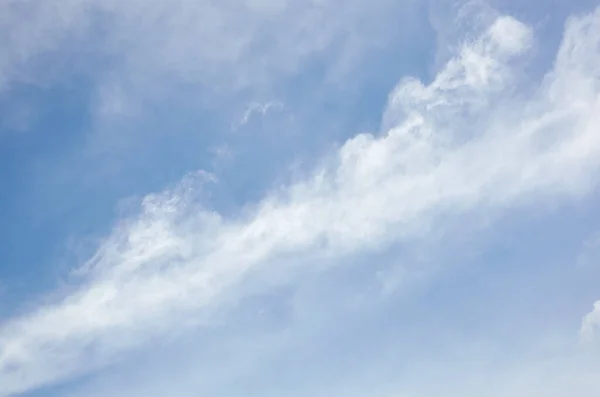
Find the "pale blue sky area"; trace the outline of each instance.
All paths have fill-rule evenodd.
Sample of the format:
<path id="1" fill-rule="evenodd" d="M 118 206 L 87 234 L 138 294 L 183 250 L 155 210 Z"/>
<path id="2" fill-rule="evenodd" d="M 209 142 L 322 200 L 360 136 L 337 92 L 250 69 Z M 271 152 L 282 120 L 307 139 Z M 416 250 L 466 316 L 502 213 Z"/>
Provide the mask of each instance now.
<path id="1" fill-rule="evenodd" d="M 600 388 L 600 189 L 600 11 L 595 0 L 541 0 L 531 1 L 378 0 L 370 1 L 228 0 L 68 1 L 7 0 L 0 7 L 0 389 L 0 396 L 95 396 L 459 397 L 593 397 Z"/>

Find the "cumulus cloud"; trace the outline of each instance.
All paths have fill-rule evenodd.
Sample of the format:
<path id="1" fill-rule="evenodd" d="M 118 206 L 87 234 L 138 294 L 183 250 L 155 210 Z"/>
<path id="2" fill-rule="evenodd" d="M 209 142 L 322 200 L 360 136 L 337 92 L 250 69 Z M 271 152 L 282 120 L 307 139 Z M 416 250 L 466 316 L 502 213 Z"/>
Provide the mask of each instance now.
<path id="1" fill-rule="evenodd" d="M 6 396 L 65 379 L 111 361 L 174 328 L 198 325 L 230 297 L 240 293 L 246 276 L 268 272 L 273 266 L 287 274 L 308 266 L 318 268 L 322 258 L 334 258 L 378 248 L 408 238 L 421 237 L 430 228 L 441 223 L 446 215 L 458 215 L 482 210 L 497 211 L 542 200 L 558 200 L 586 193 L 596 181 L 600 159 L 600 80 L 600 11 L 569 21 L 553 67 L 535 92 L 515 94 L 516 80 L 513 71 L 520 57 L 532 44 L 532 29 L 509 16 L 498 17 L 477 40 L 467 42 L 429 84 L 406 78 L 391 92 L 380 134 L 358 134 L 325 159 L 309 177 L 275 190 L 254 206 L 232 217 L 204 209 L 195 196 L 199 188 L 192 177 L 173 189 L 144 198 L 141 213 L 119 225 L 85 266 L 84 279 L 62 298 L 5 322 L 0 329 L 0 396 Z M 245 6 L 271 14 L 281 13 L 287 3 L 268 3 L 251 2 Z M 140 7 L 139 20 L 153 21 L 152 13 L 133 1 L 119 7 Z M 164 46 L 178 52 L 167 58 L 176 60 L 188 51 L 163 41 Z M 219 57 L 237 56 L 238 46 L 233 41 Z M 210 5 L 210 19 L 222 15 Z M 199 12 L 182 7 L 181 13 Z M 167 18 L 160 23 L 176 23 Z"/>

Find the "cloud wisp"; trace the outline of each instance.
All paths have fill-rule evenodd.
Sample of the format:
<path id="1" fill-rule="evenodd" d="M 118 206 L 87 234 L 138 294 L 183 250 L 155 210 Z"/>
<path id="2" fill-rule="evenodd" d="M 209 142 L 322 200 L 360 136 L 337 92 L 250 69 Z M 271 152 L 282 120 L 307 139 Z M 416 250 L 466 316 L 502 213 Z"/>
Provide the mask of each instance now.
<path id="1" fill-rule="evenodd" d="M 265 116 L 269 111 L 274 110 L 281 110 L 283 107 L 283 103 L 276 101 L 270 101 L 265 103 L 253 102 L 248 105 L 243 115 L 237 124 L 234 125 L 234 129 L 238 129 L 248 123 L 251 118 L 254 114 Z"/>
<path id="2" fill-rule="evenodd" d="M 582 342 L 587 343 L 596 343 L 600 334 L 600 301 L 594 302 L 593 310 L 585 316 L 582 322 L 580 333 Z"/>
<path id="3" fill-rule="evenodd" d="M 13 82 L 30 82 L 41 75 L 49 79 L 52 74 L 47 65 L 52 64 L 57 72 L 64 66 L 53 62 L 52 53 L 59 51 L 78 51 L 98 65 L 111 64 L 100 98 L 109 101 L 100 109 L 109 109 L 112 98 L 124 89 L 131 95 L 142 95 L 143 85 L 155 87 L 161 82 L 176 80 L 226 90 L 272 83 L 274 75 L 294 73 L 308 58 L 333 48 L 339 49 L 338 58 L 349 63 L 369 45 L 387 35 L 395 22 L 390 18 L 382 18 L 411 6 L 413 2 L 380 1 L 368 6 L 362 1 L 348 2 L 342 10 L 332 1 L 267 0 L 222 1 L 218 2 L 181 0 L 169 1 L 159 0 L 126 2 L 110 0 L 64 0 L 52 5 L 30 0 L 7 0 L 0 5 L 0 35 L 6 45 L 0 60 L 0 88 L 6 88 Z M 45 65 L 44 73 L 38 73 L 41 65 Z M 22 20 L 32 21 L 26 27 Z M 350 65 L 338 65 L 341 70 Z"/>
<path id="4" fill-rule="evenodd" d="M 569 20 L 555 63 L 535 92 L 515 94 L 518 80 L 512 70 L 518 67 L 519 57 L 535 44 L 531 28 L 508 16 L 498 17 L 477 40 L 466 43 L 428 85 L 413 79 L 402 80 L 390 95 L 380 134 L 358 134 L 333 153 L 307 178 L 274 191 L 261 201 L 235 218 L 204 209 L 194 196 L 197 188 L 192 177 L 174 189 L 144 198 L 141 213 L 117 226 L 95 255 L 84 267 L 84 278 L 60 299 L 6 321 L 0 329 L 0 396 L 7 396 L 73 377 L 79 373 L 107 363 L 173 329 L 204 320 L 210 311 L 240 290 L 247 275 L 269 271 L 273 266 L 290 274 L 301 266 L 319 266 L 319 258 L 336 258 L 377 248 L 408 238 L 421 237 L 447 215 L 458 215 L 482 210 L 497 211 L 542 200 L 559 200 L 584 194 L 595 186 L 600 165 L 600 9 L 590 15 Z"/>

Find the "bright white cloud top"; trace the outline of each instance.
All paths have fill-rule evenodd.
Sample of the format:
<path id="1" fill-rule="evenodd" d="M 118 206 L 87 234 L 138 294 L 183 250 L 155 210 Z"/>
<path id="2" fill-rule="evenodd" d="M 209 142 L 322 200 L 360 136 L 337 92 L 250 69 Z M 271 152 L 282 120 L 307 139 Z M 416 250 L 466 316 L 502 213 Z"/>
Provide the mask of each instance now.
<path id="1" fill-rule="evenodd" d="M 41 303 L 33 304 L 0 323 L 0 397 L 10 396 L 69 381 L 113 366 L 179 332 L 194 332 L 213 323 L 222 308 L 253 293 L 293 283 L 304 272 L 318 273 L 346 265 L 347 260 L 441 237 L 435 232 L 456 226 L 465 217 L 483 217 L 489 223 L 515 210 L 536 211 L 541 207 L 575 202 L 595 192 L 600 176 L 600 9 L 569 19 L 553 63 L 542 78 L 523 74 L 524 66 L 541 41 L 533 28 L 508 15 L 494 17 L 476 37 L 464 41 L 429 83 L 404 77 L 390 93 L 378 132 L 356 134 L 320 160 L 310 172 L 267 193 L 263 198 L 235 213 L 220 213 L 207 208 L 199 197 L 206 188 L 206 173 L 187 176 L 176 186 L 144 198 L 139 214 L 120 221 L 91 258 L 77 269 L 74 283 Z M 235 3 L 182 2 L 176 16 L 153 3 L 138 8 L 137 2 L 63 2 L 64 7 L 47 6 L 36 8 L 37 23 L 31 31 L 10 22 L 6 28 L 16 37 L 16 47 L 2 60 L 3 81 L 11 80 L 19 68 L 42 49 L 51 48 L 90 20 L 88 6 L 115 10 L 116 28 L 129 33 L 132 24 L 139 27 L 126 38 L 118 31 L 107 45 L 125 47 L 129 53 L 121 72 L 151 80 L 159 70 L 218 82 L 223 67 L 240 69 L 238 84 L 259 84 L 271 74 L 296 67 L 297 59 L 326 47 L 339 36 L 348 36 L 348 51 L 359 50 L 354 34 L 361 36 L 362 2 L 350 2 L 330 26 L 326 21 L 340 10 L 331 2 L 321 2 L 317 9 L 299 3 L 246 1 L 244 15 Z M 497 368 L 446 367 L 442 358 L 435 368 L 412 356 L 414 383 L 395 386 L 394 396 L 591 396 L 600 389 L 599 358 L 581 355 L 576 347 L 568 347 L 548 361 L 527 350 L 517 366 Z M 581 338 L 587 342 L 585 351 L 593 350 L 600 323 L 598 302 L 590 314 L 582 313 Z M 266 66 L 246 53 L 245 41 L 265 36 L 254 43 L 273 46 L 273 62 Z M 159 44 L 168 50 L 163 59 L 169 66 L 145 66 L 148 48 Z M 218 39 L 199 54 L 180 38 L 191 31 L 203 40 Z M 171 36 L 152 37 L 155 24 L 177 24 Z M 441 256 L 431 269 L 423 269 L 431 277 L 448 265 Z M 465 390 L 456 379 L 465 375 L 480 379 Z M 380 13 L 397 7 L 385 1 L 368 12 Z M 430 372 L 443 384 L 429 386 L 423 377 Z M 110 394 L 144 393 L 113 389 Z M 188 24 L 181 24 L 183 14 L 188 15 Z M 134 45 L 129 41 L 150 36 Z M 64 27 L 49 26 L 60 20 Z M 283 45 L 291 40 L 297 47 Z"/>

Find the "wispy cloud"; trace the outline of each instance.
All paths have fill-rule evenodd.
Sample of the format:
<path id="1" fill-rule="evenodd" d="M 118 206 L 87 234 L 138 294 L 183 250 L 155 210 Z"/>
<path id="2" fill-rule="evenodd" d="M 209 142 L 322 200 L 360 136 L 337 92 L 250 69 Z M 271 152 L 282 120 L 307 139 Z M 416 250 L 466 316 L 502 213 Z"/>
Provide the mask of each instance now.
<path id="1" fill-rule="evenodd" d="M 581 336 L 581 340 L 585 343 L 591 343 L 596 342 L 600 334 L 600 300 L 594 304 L 593 310 L 584 317 L 582 323 L 580 332 Z"/>
<path id="2" fill-rule="evenodd" d="M 235 129 L 239 128 L 244 125 L 249 121 L 253 114 L 264 115 L 271 109 L 278 110 L 283 108 L 283 104 L 278 101 L 270 101 L 265 103 L 253 102 L 248 105 L 243 115 L 239 121 L 235 126 Z"/>
<path id="3" fill-rule="evenodd" d="M 379 1 L 369 6 L 359 1 L 348 2 L 341 10 L 336 2 L 328 1 L 303 2 L 295 0 L 245 1 L 225 1 L 219 2 L 179 0 L 168 2 L 156 0 L 141 3 L 104 0 L 62 1 L 52 6 L 32 0 L 8 0 L 0 6 L 3 17 L 0 26 L 0 34 L 6 44 L 0 64 L 0 87 L 5 87 L 15 81 L 30 81 L 41 78 L 47 79 L 64 66 L 53 62 L 52 54 L 61 51 L 77 51 L 85 61 L 92 60 L 106 75 L 106 85 L 128 90 L 130 95 L 139 95 L 144 85 L 157 89 L 160 83 L 172 79 L 227 89 L 271 83 L 275 75 L 293 73 L 306 59 L 333 47 L 342 48 L 339 59 L 355 59 L 350 53 L 358 54 L 394 29 L 392 14 L 411 6 L 412 2 Z M 112 66 L 108 71 L 101 68 L 105 61 Z M 32 21 L 26 29 L 23 24 L 23 19 Z M 38 73 L 41 67 L 45 73 Z"/>
<path id="4" fill-rule="evenodd" d="M 319 258 L 333 258 L 374 249 L 408 238 L 422 237 L 427 229 L 443 222 L 444 217 L 486 210 L 494 212 L 543 200 L 560 200 L 586 193 L 595 183 L 600 164 L 600 103 L 598 99 L 600 91 L 600 10 L 569 22 L 554 66 L 534 93 L 513 93 L 518 82 L 511 70 L 519 65 L 518 57 L 532 45 L 532 31 L 511 17 L 498 17 L 478 39 L 464 44 L 429 85 L 410 78 L 401 81 L 390 95 L 381 134 L 361 134 L 347 141 L 307 178 L 273 191 L 255 206 L 233 217 L 205 209 L 195 196 L 200 188 L 192 178 L 171 190 L 144 198 L 141 214 L 118 225 L 86 266 L 88 275 L 62 298 L 5 322 L 0 329 L 0 396 L 6 396 L 67 378 L 106 363 L 168 331 L 201 322 L 230 297 L 242 294 L 245 276 L 269 272 L 273 265 L 289 276 L 301 267 L 319 267 Z M 234 39 L 228 46 L 214 46 L 211 57 L 222 59 L 237 56 L 239 48 Z M 169 41 L 164 46 L 177 52 L 164 59 L 192 56 Z M 181 14 L 208 11 L 187 3 Z M 255 9 L 268 15 L 281 12 L 282 8 Z M 210 6 L 207 21 L 222 14 Z M 153 21 L 146 10 L 135 21 Z M 208 24 L 217 30 L 222 24 Z"/>
<path id="5" fill-rule="evenodd" d="M 418 6 L 416 1 L 380 0 L 370 5 L 360 1 L 346 2 L 342 8 L 334 1 L 267 0 L 263 1 L 152 0 L 143 2 L 104 0 L 61 1 L 50 6 L 34 0 L 11 0 L 0 3 L 0 36 L 5 44 L 0 61 L 0 91 L 9 93 L 22 82 L 46 87 L 66 83 L 86 109 L 80 116 L 85 120 L 85 130 L 77 133 L 85 146 L 63 157 L 68 160 L 43 167 L 34 183 L 45 196 L 68 190 L 82 191 L 82 179 L 89 186 L 110 185 L 114 186 L 128 178 L 142 180 L 136 170 L 144 168 L 144 173 L 157 180 L 167 172 L 146 172 L 157 163 L 153 157 L 174 137 L 187 143 L 188 157 L 182 155 L 187 165 L 172 172 L 182 174 L 193 168 L 210 167 L 210 161 L 202 161 L 212 155 L 197 146 L 216 146 L 234 140 L 202 118 L 208 113 L 214 118 L 227 117 L 225 131 L 234 124 L 242 105 L 256 98 L 283 98 L 277 90 L 289 83 L 290 78 L 305 74 L 318 62 L 321 76 L 315 84 L 327 86 L 328 76 L 347 76 L 360 68 L 374 50 L 410 38 L 406 33 L 408 23 L 400 23 Z M 180 114 L 149 121 L 159 108 L 163 110 L 172 106 Z M 161 180 L 154 186 L 114 194 L 144 194 L 172 181 Z M 175 126 L 177 119 L 196 116 L 202 120 Z M 23 20 L 31 21 L 25 29 Z M 170 126 L 159 125 L 163 120 Z"/>
<path id="6" fill-rule="evenodd" d="M 600 264 L 600 233 L 596 232 L 591 236 L 584 241 L 582 245 L 582 249 L 577 258 L 577 264 L 579 267 L 592 268 L 597 268 Z"/>

